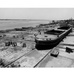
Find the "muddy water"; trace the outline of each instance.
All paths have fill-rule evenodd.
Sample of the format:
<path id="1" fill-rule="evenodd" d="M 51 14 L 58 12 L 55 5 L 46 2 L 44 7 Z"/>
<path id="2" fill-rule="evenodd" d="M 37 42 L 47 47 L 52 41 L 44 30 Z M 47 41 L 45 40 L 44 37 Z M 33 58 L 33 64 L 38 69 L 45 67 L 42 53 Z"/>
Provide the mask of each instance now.
<path id="1" fill-rule="evenodd" d="M 46 21 L 42 20 L 44 21 L 40 20 L 12 20 L 8 19 L 10 20 L 0 20 L 0 30 L 9 29 L 17 28 L 18 26 L 18 28 L 22 27 L 26 27 L 33 26 L 34 27 L 40 24 L 50 23 L 48 22 L 50 21 Z"/>

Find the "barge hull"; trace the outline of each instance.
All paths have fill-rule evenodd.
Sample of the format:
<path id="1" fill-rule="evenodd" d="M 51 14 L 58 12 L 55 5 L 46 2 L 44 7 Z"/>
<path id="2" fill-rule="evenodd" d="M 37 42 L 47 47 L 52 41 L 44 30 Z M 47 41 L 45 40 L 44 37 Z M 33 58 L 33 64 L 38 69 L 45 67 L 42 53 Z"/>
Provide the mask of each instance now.
<path id="1" fill-rule="evenodd" d="M 61 42 L 59 41 L 61 41 L 73 30 L 71 28 L 69 29 L 62 35 L 55 40 L 52 40 L 48 41 L 50 40 L 45 41 L 41 41 L 35 40 L 36 44 L 36 46 L 35 47 L 39 50 L 46 49 L 50 49 L 54 47 L 58 44 Z"/>

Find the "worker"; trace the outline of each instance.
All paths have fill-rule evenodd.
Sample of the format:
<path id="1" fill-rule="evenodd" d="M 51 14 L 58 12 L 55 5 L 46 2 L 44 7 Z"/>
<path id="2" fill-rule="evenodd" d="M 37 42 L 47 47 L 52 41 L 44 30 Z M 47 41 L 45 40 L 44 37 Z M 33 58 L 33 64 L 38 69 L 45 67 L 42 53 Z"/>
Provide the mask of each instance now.
<path id="1" fill-rule="evenodd" d="M 5 42 L 5 46 L 10 46 L 10 42 Z"/>
<path id="2" fill-rule="evenodd" d="M 16 42 L 12 42 L 12 46 L 15 47 L 17 46 L 17 43 Z"/>
<path id="3" fill-rule="evenodd" d="M 38 34 L 34 34 L 35 38 L 37 35 Z"/>
<path id="4" fill-rule="evenodd" d="M 24 42 L 22 47 L 26 47 L 26 42 L 25 44 Z"/>
<path id="5" fill-rule="evenodd" d="M 39 31 L 38 31 L 40 35 L 41 33 L 40 29 Z"/>

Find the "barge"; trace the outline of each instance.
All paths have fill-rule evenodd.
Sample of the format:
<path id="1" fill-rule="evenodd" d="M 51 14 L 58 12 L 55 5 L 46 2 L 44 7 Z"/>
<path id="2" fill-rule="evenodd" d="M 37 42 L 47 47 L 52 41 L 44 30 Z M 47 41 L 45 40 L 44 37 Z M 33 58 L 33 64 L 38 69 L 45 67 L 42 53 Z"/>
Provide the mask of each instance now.
<path id="1" fill-rule="evenodd" d="M 40 48 L 40 50 L 43 49 L 50 49 L 54 47 L 58 44 L 59 44 L 59 42 L 63 40 L 72 30 L 72 28 L 68 26 L 64 26 L 66 27 L 60 27 L 56 29 L 48 30 L 45 32 L 43 33 L 45 34 L 41 34 L 37 35 L 35 39 L 36 45 L 35 47 L 39 50 Z"/>

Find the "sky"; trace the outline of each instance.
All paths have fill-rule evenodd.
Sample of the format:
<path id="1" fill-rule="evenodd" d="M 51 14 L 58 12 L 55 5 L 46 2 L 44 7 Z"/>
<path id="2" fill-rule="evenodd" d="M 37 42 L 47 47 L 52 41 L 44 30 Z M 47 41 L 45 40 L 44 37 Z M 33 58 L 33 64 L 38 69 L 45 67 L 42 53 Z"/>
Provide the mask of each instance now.
<path id="1" fill-rule="evenodd" d="M 0 8 L 0 19 L 40 19 L 53 20 L 53 19 L 56 20 L 65 19 L 74 18 L 74 8 Z"/>

